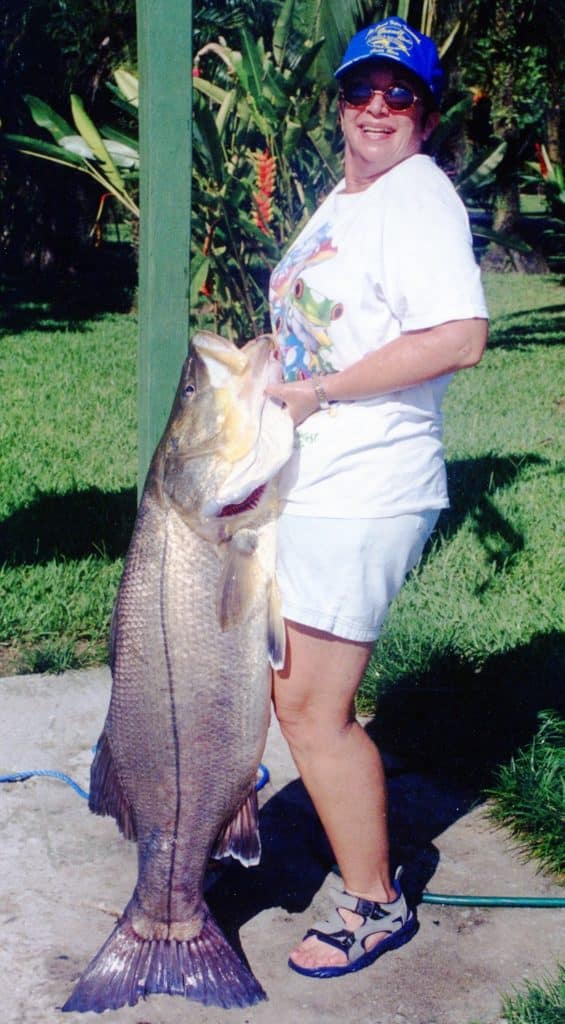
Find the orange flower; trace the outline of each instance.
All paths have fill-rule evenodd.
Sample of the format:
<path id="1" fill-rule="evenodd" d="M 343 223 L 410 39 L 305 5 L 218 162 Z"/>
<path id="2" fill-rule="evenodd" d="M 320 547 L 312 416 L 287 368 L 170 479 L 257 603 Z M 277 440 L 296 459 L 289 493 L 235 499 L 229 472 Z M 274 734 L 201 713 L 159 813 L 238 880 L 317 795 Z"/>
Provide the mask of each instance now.
<path id="1" fill-rule="evenodd" d="M 535 149 L 541 176 L 547 179 L 549 171 L 545 158 L 544 152 L 544 148 L 541 144 L 536 142 L 535 145 Z"/>
<path id="2" fill-rule="evenodd" d="M 273 214 L 271 198 L 274 192 L 276 173 L 276 159 L 270 155 L 268 149 L 253 155 L 256 170 L 258 190 L 253 194 L 253 200 L 255 204 L 255 208 L 252 213 L 252 220 L 263 233 L 270 234 L 268 226 Z"/>

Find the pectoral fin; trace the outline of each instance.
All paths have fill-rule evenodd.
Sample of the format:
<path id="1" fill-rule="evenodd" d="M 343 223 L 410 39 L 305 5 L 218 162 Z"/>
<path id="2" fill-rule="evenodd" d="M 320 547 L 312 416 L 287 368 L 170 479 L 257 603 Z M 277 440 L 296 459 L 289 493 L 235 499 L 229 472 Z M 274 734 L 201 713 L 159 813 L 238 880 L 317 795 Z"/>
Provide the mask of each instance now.
<path id="1" fill-rule="evenodd" d="M 245 621 L 251 610 L 256 599 L 259 573 L 257 573 L 254 556 L 257 546 L 257 535 L 255 531 L 245 528 L 238 531 L 229 541 L 225 560 L 223 576 L 220 586 L 218 604 L 218 616 L 221 629 L 225 631 Z"/>
<path id="2" fill-rule="evenodd" d="M 270 587 L 269 598 L 268 633 L 268 644 L 269 660 L 272 668 L 278 670 L 283 668 L 285 660 L 286 638 L 285 624 L 282 615 L 279 591 L 274 578 Z"/>

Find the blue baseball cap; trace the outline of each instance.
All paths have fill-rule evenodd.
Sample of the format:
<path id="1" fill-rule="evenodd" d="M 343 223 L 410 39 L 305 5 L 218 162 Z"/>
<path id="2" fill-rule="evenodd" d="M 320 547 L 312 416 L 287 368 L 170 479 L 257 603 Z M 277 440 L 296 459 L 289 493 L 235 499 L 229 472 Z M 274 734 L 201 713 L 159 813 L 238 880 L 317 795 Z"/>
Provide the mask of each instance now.
<path id="1" fill-rule="evenodd" d="M 346 50 L 341 64 L 334 74 L 338 79 L 357 64 L 371 59 L 386 59 L 402 65 L 415 75 L 423 82 L 437 106 L 440 104 L 443 81 L 443 74 L 436 46 L 432 39 L 408 25 L 403 19 L 393 16 L 360 31 L 351 40 Z"/>

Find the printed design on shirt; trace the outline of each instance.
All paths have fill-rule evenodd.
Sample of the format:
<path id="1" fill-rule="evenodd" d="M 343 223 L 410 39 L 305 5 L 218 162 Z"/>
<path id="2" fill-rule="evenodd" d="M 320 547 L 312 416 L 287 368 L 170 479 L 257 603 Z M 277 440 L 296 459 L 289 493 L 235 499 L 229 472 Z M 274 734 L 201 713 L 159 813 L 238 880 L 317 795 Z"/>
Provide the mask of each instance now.
<path id="1" fill-rule="evenodd" d="M 333 372 L 335 368 L 331 360 L 332 343 L 329 331 L 333 323 L 342 317 L 344 310 L 343 304 L 328 297 L 308 285 L 304 278 L 304 273 L 309 268 L 336 256 L 338 250 L 332 243 L 329 224 L 325 224 L 300 245 L 294 246 L 274 271 L 271 280 L 272 321 L 280 347 L 285 379 L 289 381 L 305 379 L 315 374 Z"/>

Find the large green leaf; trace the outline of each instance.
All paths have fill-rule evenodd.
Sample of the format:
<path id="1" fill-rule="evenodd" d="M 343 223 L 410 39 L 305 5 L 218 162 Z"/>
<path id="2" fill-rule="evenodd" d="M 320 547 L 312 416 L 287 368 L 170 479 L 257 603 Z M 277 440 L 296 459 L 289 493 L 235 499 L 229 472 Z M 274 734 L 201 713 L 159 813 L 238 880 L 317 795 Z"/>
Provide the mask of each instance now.
<path id="1" fill-rule="evenodd" d="M 30 137 L 16 134 L 0 133 L 0 144 L 4 144 L 25 154 L 39 157 L 86 171 L 85 161 L 81 156 L 66 150 L 60 146 Z"/>
<path id="2" fill-rule="evenodd" d="M 30 110 L 33 119 L 36 124 L 50 132 L 57 143 L 61 138 L 72 134 L 72 127 L 44 101 L 37 97 L 30 94 L 25 94 L 24 99 Z"/>
<path id="3" fill-rule="evenodd" d="M 216 125 L 219 136 L 223 139 L 223 137 L 228 119 L 236 104 L 236 93 L 235 89 L 227 93 L 216 115 Z"/>
<path id="4" fill-rule="evenodd" d="M 224 102 L 226 95 L 226 91 L 212 82 L 202 77 L 196 77 L 192 79 L 193 87 L 198 91 L 220 105 Z"/>
<path id="5" fill-rule="evenodd" d="M 281 68 L 285 60 L 286 52 L 290 34 L 293 24 L 293 19 L 295 4 L 296 0 L 285 0 L 274 28 L 273 35 L 273 53 L 278 66 Z"/>
<path id="6" fill-rule="evenodd" d="M 225 163 L 221 140 L 213 115 L 207 106 L 202 103 L 195 107 L 193 121 L 194 145 L 196 151 L 195 156 L 201 156 L 219 187 L 223 184 L 225 173 Z"/>
<path id="7" fill-rule="evenodd" d="M 71 94 L 71 108 L 75 124 L 78 131 L 95 156 L 100 162 L 103 173 L 114 188 L 120 192 L 125 193 L 126 189 L 124 180 L 108 151 L 98 130 L 86 112 L 82 100 L 75 94 Z"/>
<path id="8" fill-rule="evenodd" d="M 289 87 L 292 92 L 297 91 L 304 83 L 308 71 L 321 50 L 325 44 L 325 39 L 321 38 L 304 52 L 293 71 L 289 79 Z"/>
<path id="9" fill-rule="evenodd" d="M 257 46 L 251 36 L 246 30 L 242 30 L 241 34 L 242 52 L 242 59 L 239 66 L 245 74 L 247 88 L 250 93 L 257 104 L 260 104 L 263 98 L 263 70 L 261 57 Z"/>
<path id="10" fill-rule="evenodd" d="M 105 82 L 106 86 L 112 93 L 114 97 L 113 104 L 125 112 L 133 118 L 137 118 L 139 113 L 136 105 L 124 99 L 120 89 L 117 86 L 110 82 Z"/>
<path id="11" fill-rule="evenodd" d="M 209 258 L 205 257 L 201 254 L 194 254 L 191 258 L 190 300 L 191 306 L 196 304 L 201 289 L 204 285 L 210 268 L 211 262 Z"/>
<path id="12" fill-rule="evenodd" d="M 139 103 L 139 82 L 137 76 L 122 68 L 119 68 L 114 71 L 114 78 L 118 87 L 124 98 L 128 102 L 138 109 Z"/>
<path id="13" fill-rule="evenodd" d="M 250 102 L 250 108 L 255 125 L 264 136 L 268 137 L 271 132 L 278 124 L 280 116 L 266 96 L 264 86 L 263 60 L 259 49 L 248 32 L 242 30 L 241 35 L 242 49 L 241 58 L 235 65 L 237 75 L 240 83 Z"/>
<path id="14" fill-rule="evenodd" d="M 494 172 L 505 156 L 507 149 L 507 143 L 503 141 L 497 144 L 486 157 L 480 157 L 468 166 L 456 182 L 457 191 L 463 191 L 469 188 L 475 188 L 483 186 L 490 181 Z"/>
<path id="15" fill-rule="evenodd" d="M 435 153 L 439 151 L 446 140 L 452 133 L 461 129 L 461 125 L 465 116 L 470 113 L 472 106 L 472 98 L 470 94 L 451 106 L 442 116 L 438 126 L 434 131 L 432 136 L 428 145 L 428 152 Z"/>
<path id="16" fill-rule="evenodd" d="M 484 238 L 499 245 L 503 248 L 525 253 L 531 253 L 533 248 L 522 239 L 510 234 L 496 231 L 480 225 L 472 225 L 472 231 L 473 235 Z"/>
<path id="17" fill-rule="evenodd" d="M 139 147 L 139 142 L 136 136 L 129 135 L 117 129 L 113 125 L 105 124 L 100 126 L 100 132 L 103 138 L 117 141 L 136 149 Z"/>

